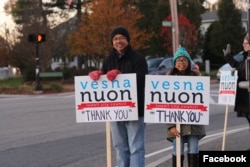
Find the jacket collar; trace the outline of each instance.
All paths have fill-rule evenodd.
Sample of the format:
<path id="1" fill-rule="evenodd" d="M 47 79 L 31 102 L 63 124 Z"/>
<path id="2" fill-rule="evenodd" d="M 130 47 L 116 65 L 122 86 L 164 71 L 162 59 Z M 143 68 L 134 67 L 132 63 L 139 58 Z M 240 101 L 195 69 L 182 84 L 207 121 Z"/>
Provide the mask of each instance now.
<path id="1" fill-rule="evenodd" d="M 113 47 L 112 53 L 119 58 L 124 57 L 126 54 L 131 48 L 131 46 L 129 45 L 120 53 L 115 49 Z"/>

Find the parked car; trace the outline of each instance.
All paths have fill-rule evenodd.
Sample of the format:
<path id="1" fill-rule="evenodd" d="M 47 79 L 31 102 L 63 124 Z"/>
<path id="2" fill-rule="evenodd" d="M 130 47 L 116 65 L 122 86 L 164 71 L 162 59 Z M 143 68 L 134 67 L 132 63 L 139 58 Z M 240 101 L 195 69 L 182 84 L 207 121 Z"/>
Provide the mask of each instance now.
<path id="1" fill-rule="evenodd" d="M 173 64 L 173 57 L 167 57 L 169 58 L 165 58 L 159 65 L 156 70 L 150 72 L 149 74 L 156 75 L 165 75 L 167 71 L 168 71 L 172 69 L 174 65 Z M 199 70 L 199 65 L 198 65 L 192 61 L 191 62 L 191 68 L 197 70 Z"/>
<path id="2" fill-rule="evenodd" d="M 221 76 L 221 71 L 232 71 L 234 68 L 231 67 L 229 63 L 227 63 L 223 65 L 218 69 L 216 76 L 217 76 L 217 80 L 219 81 Z"/>
<path id="3" fill-rule="evenodd" d="M 147 59 L 148 71 L 150 73 L 155 70 L 157 70 L 157 69 L 159 65 L 164 59 L 163 57 L 158 57 L 156 58 L 151 58 Z"/>

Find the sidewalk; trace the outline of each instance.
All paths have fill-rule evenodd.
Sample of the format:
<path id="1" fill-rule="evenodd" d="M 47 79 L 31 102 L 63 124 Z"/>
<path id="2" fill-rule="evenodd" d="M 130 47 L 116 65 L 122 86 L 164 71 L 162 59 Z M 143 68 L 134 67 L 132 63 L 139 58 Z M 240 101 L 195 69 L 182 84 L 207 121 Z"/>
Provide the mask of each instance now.
<path id="1" fill-rule="evenodd" d="M 247 124 L 240 130 L 236 131 L 230 130 L 229 132 L 229 129 L 225 139 L 225 151 L 250 151 L 250 131 Z M 207 139 L 205 136 L 205 138 L 200 140 L 200 146 L 199 150 L 202 151 L 221 151 L 222 149 L 223 133 L 221 133 L 221 134 L 217 136 L 207 135 Z M 172 157 L 171 152 L 170 152 L 166 154 L 166 157 L 164 157 L 155 162 L 151 163 L 145 167 L 171 167 L 172 165 Z M 187 167 L 187 156 L 185 155 L 184 163 L 184 167 Z"/>

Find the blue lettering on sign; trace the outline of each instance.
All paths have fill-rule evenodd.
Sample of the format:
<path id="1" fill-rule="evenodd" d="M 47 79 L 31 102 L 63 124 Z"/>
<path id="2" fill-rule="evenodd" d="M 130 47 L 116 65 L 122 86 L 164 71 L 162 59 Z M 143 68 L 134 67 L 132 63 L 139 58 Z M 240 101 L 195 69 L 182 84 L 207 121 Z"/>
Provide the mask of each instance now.
<path id="1" fill-rule="evenodd" d="M 164 90 L 168 90 L 170 85 L 171 84 L 167 81 L 164 81 L 162 84 L 162 86 Z"/>
<path id="2" fill-rule="evenodd" d="M 228 74 L 230 75 L 222 75 L 221 77 L 221 81 L 235 81 L 237 79 L 235 75 L 234 75 Z"/>
<path id="3" fill-rule="evenodd" d="M 91 88 L 93 89 L 97 89 L 98 87 L 98 82 L 95 81 L 91 83 Z"/>
<path id="4" fill-rule="evenodd" d="M 102 88 L 104 89 L 108 88 L 107 81 L 108 80 L 103 80 L 102 83 Z"/>
<path id="5" fill-rule="evenodd" d="M 82 89 L 84 89 L 85 90 L 87 86 L 88 82 L 80 82 Z"/>
<path id="6" fill-rule="evenodd" d="M 82 80 L 80 83 L 80 85 L 83 90 L 94 89 L 98 89 L 100 88 L 105 89 L 124 88 L 131 88 L 132 86 L 130 80 L 126 79 L 122 80 L 124 81 L 118 80 L 113 80 L 110 85 L 109 83 L 107 83 L 111 81 L 104 80 L 103 79 L 100 83 L 96 81 L 90 81 L 92 82 L 87 81 L 83 82 Z"/>
<path id="7" fill-rule="evenodd" d="M 180 81 L 176 81 L 172 83 L 173 85 L 173 90 L 181 90 L 179 89 L 186 90 L 193 90 L 193 87 L 195 87 L 196 91 L 204 91 L 204 84 L 201 82 L 191 83 L 193 82 L 188 81 L 178 82 Z M 167 81 L 162 81 L 164 82 L 160 83 L 160 81 L 151 81 L 151 85 L 154 90 L 158 90 L 161 84 L 162 88 L 161 86 L 161 88 L 165 90 L 169 90 L 171 87 L 171 83 Z"/>
<path id="8" fill-rule="evenodd" d="M 153 89 L 156 89 L 158 86 L 159 82 L 158 80 L 155 84 L 154 81 L 151 81 L 151 82 Z"/>
<path id="9" fill-rule="evenodd" d="M 178 82 L 174 82 L 174 90 L 179 90 L 180 88 L 179 84 L 181 83 Z"/>

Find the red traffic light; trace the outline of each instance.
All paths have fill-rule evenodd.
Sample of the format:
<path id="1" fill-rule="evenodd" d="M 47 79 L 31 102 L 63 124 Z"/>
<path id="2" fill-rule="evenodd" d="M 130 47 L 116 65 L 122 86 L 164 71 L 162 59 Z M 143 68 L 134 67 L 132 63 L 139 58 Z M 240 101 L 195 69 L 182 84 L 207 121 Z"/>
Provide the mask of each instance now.
<path id="1" fill-rule="evenodd" d="M 45 42 L 45 34 L 37 34 L 36 37 L 36 42 L 38 43 Z"/>
<path id="2" fill-rule="evenodd" d="M 29 34 L 28 38 L 29 42 L 37 43 L 41 43 L 46 41 L 46 35 L 44 34 L 39 33 L 37 34 Z"/>

